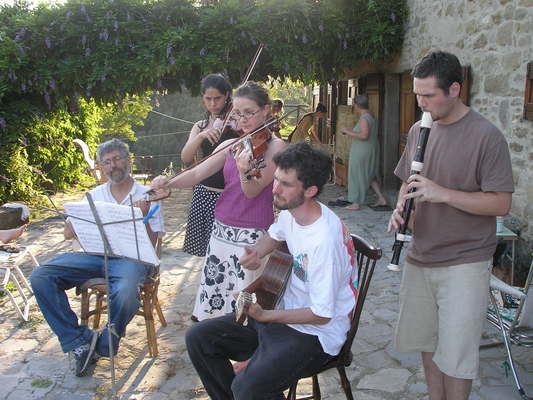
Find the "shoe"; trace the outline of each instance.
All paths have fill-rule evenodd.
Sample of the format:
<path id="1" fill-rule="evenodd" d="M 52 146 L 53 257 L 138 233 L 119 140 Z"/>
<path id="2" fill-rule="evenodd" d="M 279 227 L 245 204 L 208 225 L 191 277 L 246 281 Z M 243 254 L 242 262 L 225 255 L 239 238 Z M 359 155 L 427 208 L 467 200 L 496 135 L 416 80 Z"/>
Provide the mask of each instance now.
<path id="1" fill-rule="evenodd" d="M 88 366 L 92 363 L 96 361 L 94 354 L 98 337 L 98 332 L 92 332 L 92 337 L 90 341 L 76 348 L 68 353 L 73 356 L 75 361 L 74 374 L 78 377 L 85 376 Z"/>

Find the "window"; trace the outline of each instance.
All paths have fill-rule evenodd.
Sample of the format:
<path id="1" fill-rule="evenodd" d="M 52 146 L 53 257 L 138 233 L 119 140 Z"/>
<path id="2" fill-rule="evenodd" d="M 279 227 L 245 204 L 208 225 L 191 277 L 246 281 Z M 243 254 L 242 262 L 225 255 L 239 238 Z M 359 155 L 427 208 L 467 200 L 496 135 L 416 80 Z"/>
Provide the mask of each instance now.
<path id="1" fill-rule="evenodd" d="M 533 61 L 527 64 L 526 81 L 525 94 L 524 107 L 524 119 L 528 120 L 533 121 Z"/>

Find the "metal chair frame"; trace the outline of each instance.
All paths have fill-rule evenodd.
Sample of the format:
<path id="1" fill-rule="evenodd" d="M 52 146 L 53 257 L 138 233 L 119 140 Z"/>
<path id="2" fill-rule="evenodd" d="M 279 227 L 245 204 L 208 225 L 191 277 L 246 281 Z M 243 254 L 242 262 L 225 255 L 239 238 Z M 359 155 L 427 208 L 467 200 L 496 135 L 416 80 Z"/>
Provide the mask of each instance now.
<path id="1" fill-rule="evenodd" d="M 291 385 L 289 389 L 288 400 L 310 400 L 308 399 L 321 400 L 321 394 L 318 379 L 318 374 L 332 368 L 336 368 L 338 372 L 345 395 L 348 400 L 353 400 L 351 385 L 347 377 L 345 368 L 351 365 L 353 357 L 351 350 L 352 345 L 359 326 L 360 319 L 367 293 L 374 271 L 377 262 L 382 256 L 382 250 L 373 246 L 368 241 L 357 235 L 353 234 L 351 235 L 355 250 L 356 265 L 358 269 L 358 278 L 359 290 L 358 297 L 351 318 L 350 330 L 348 331 L 346 340 L 339 354 L 325 365 L 312 376 L 312 395 L 297 398 L 296 395 L 298 380 Z"/>
<path id="2" fill-rule="evenodd" d="M 519 289 L 505 283 L 491 274 L 489 295 L 490 305 L 487 311 L 487 318 L 488 322 L 498 329 L 502 337 L 503 341 L 498 343 L 491 343 L 480 347 L 487 348 L 496 345 L 504 344 L 506 350 L 508 362 L 518 391 L 522 399 L 529 400 L 533 398 L 527 395 L 520 381 L 512 355 L 511 344 L 528 348 L 533 346 L 533 327 L 531 323 L 533 319 L 531 315 L 533 311 L 533 290 L 531 296 L 529 293 L 530 289 L 533 284 L 533 261 L 532 261 L 524 288 Z M 494 293 L 498 292 L 510 295 L 520 300 L 513 318 L 509 319 L 502 317 L 502 312 L 504 308 L 500 309 Z"/>

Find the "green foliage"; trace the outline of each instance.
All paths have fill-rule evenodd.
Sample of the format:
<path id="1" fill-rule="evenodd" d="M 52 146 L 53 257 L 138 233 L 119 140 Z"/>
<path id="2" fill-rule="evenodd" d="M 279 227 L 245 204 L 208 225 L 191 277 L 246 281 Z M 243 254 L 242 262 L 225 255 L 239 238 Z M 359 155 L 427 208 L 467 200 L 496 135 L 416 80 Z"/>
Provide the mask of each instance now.
<path id="1" fill-rule="evenodd" d="M 0 176 L 10 180 L 0 186 L 0 202 L 8 199 L 29 200 L 39 187 L 62 188 L 80 179 L 83 164 L 80 153 L 72 147 L 72 138 L 82 138 L 93 148 L 104 135 L 120 136 L 133 140 L 132 125 L 138 124 L 148 111 L 145 94 L 149 90 L 175 92 L 186 88 L 197 95 L 202 75 L 216 71 L 224 71 L 234 85 L 238 84 L 260 42 L 266 46 L 251 78 L 258 81 L 266 81 L 269 76 L 282 80 L 287 78 L 307 84 L 316 81 L 332 81 L 342 76 L 345 70 L 364 60 L 375 62 L 386 60 L 400 49 L 407 12 L 406 0 L 219 0 L 201 8 L 196 0 L 68 0 L 62 5 L 39 4 L 36 8 L 29 8 L 24 0 L 19 0 L 13 5 L 0 5 Z"/>

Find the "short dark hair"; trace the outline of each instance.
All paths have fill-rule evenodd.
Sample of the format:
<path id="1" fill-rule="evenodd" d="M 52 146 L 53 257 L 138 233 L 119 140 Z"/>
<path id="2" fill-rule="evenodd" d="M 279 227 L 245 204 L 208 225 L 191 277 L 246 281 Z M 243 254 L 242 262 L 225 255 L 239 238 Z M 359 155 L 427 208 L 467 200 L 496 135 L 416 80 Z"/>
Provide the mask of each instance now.
<path id="1" fill-rule="evenodd" d="M 353 103 L 362 109 L 368 109 L 369 107 L 369 103 L 368 96 L 364 94 L 363 95 L 359 95 L 357 96 L 353 99 Z"/>
<path id="2" fill-rule="evenodd" d="M 463 76 L 461 64 L 456 56 L 448 52 L 436 51 L 437 52 L 432 52 L 423 57 L 415 66 L 412 71 L 413 77 L 420 78 L 435 77 L 437 82 L 437 87 L 441 89 L 448 95 L 450 86 L 455 82 L 459 83 L 461 85 L 463 82 Z"/>
<path id="3" fill-rule="evenodd" d="M 326 106 L 322 103 L 319 102 L 316 107 L 315 112 L 327 113 L 327 109 Z"/>
<path id="4" fill-rule="evenodd" d="M 331 174 L 332 162 L 331 157 L 323 151 L 316 148 L 305 142 L 300 142 L 289 145 L 285 150 L 274 155 L 273 160 L 277 167 L 283 170 L 295 169 L 298 180 L 301 181 L 304 189 L 314 186 L 318 187 L 317 195 L 321 192 L 322 188 L 329 178 Z"/>
<path id="5" fill-rule="evenodd" d="M 282 100 L 280 99 L 275 99 L 273 100 L 272 101 L 272 107 L 276 107 L 280 109 L 282 109 L 284 104 Z"/>

